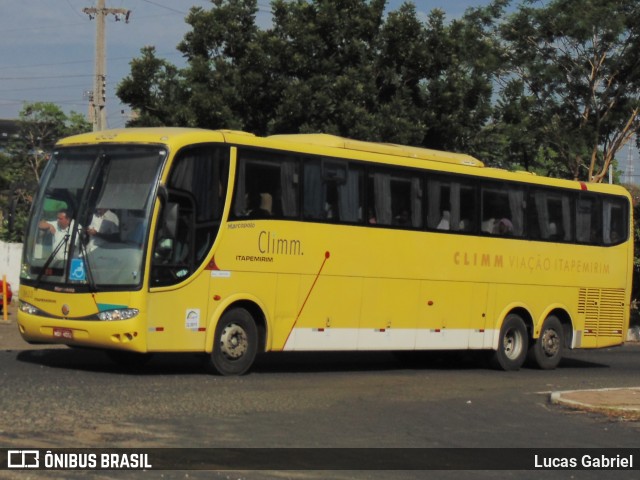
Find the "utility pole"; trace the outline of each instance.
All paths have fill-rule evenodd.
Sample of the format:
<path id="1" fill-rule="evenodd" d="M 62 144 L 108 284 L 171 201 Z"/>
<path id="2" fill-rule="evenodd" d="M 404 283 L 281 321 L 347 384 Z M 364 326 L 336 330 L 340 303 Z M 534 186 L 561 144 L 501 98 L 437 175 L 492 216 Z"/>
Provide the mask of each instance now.
<path id="1" fill-rule="evenodd" d="M 105 20 L 107 15 L 111 14 L 115 16 L 116 21 L 119 21 L 121 16 L 123 16 L 127 24 L 131 10 L 123 9 L 110 9 L 105 7 L 105 0 L 97 0 L 97 7 L 88 8 L 84 8 L 83 12 L 88 15 L 90 19 L 96 19 L 96 38 L 95 61 L 95 74 L 93 91 L 90 96 L 90 118 L 93 124 L 93 131 L 99 131 L 107 128 L 106 119 L 106 74 L 105 33 Z"/>

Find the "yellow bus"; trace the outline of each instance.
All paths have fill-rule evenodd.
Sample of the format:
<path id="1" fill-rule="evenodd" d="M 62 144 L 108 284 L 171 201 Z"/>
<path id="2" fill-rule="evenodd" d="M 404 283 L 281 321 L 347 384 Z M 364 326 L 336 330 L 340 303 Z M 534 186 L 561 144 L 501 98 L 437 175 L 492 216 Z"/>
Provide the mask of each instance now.
<path id="1" fill-rule="evenodd" d="M 18 329 L 28 343 L 55 343 L 103 349 L 117 362 L 138 363 L 154 352 L 203 352 L 211 370 L 228 376 L 246 373 L 258 353 L 272 351 L 369 351 L 487 350 L 495 367 L 517 371 L 526 360 L 543 369 L 556 368 L 566 349 L 607 347 L 622 344 L 628 329 L 633 250 L 630 196 L 622 187 L 546 178 L 487 167 L 471 156 L 397 145 L 363 142 L 322 134 L 277 135 L 264 138 L 241 132 L 169 128 L 111 130 L 69 137 L 56 144 L 35 197 L 24 246 L 19 297 Z"/>

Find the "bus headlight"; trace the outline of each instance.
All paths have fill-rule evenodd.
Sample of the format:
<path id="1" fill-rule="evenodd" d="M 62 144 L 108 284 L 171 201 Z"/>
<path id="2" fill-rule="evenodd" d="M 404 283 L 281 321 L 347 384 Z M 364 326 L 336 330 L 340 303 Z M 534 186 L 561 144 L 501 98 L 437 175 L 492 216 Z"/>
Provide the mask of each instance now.
<path id="1" fill-rule="evenodd" d="M 36 307 L 26 302 L 22 301 L 19 302 L 19 307 L 20 311 L 31 315 L 35 315 L 42 314 L 42 312 Z"/>
<path id="2" fill-rule="evenodd" d="M 130 319 L 136 317 L 139 313 L 139 309 L 127 308 L 119 309 L 104 311 L 98 313 L 98 318 L 103 321 L 108 321 L 125 320 Z"/>

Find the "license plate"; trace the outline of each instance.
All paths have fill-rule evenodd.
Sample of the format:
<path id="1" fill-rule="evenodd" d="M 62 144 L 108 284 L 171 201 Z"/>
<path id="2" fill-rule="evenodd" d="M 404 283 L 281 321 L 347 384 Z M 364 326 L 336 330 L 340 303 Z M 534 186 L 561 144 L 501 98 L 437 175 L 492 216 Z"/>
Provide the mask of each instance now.
<path id="1" fill-rule="evenodd" d="M 53 327 L 53 334 L 54 338 L 64 339 L 71 340 L 73 339 L 73 330 L 68 328 Z"/>

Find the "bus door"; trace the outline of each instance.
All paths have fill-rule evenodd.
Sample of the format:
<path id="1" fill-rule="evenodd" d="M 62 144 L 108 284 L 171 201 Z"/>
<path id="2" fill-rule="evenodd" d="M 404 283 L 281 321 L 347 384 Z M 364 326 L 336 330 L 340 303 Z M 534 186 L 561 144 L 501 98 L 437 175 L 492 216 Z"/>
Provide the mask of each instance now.
<path id="1" fill-rule="evenodd" d="M 170 201 L 165 204 L 161 216 L 163 223 L 157 230 L 151 261 L 150 290 L 148 308 L 148 348 L 152 351 L 190 350 L 199 351 L 204 350 L 205 328 L 207 321 L 207 312 L 209 281 L 208 270 L 198 274 L 195 262 L 195 232 L 193 200 L 189 194 L 171 192 Z"/>
<path id="2" fill-rule="evenodd" d="M 209 314 L 209 292 L 211 272 L 203 267 L 211 259 L 211 250 L 219 230 L 223 212 L 228 180 L 229 150 L 227 146 L 199 145 L 186 148 L 178 153 L 160 200 L 161 207 L 151 250 L 151 269 L 149 277 L 148 328 L 148 347 L 150 351 L 204 351 Z"/>

